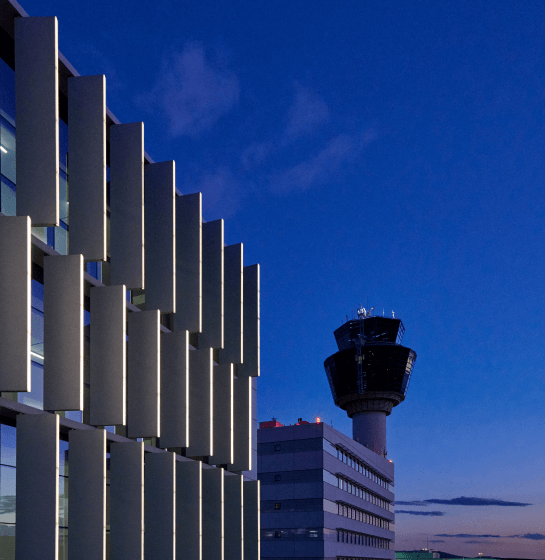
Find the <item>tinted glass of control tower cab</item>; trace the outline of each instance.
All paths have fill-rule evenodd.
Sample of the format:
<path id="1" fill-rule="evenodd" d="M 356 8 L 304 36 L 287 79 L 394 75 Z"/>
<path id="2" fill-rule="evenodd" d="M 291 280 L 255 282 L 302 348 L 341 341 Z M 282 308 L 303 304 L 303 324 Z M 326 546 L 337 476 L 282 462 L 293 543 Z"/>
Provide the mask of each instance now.
<path id="1" fill-rule="evenodd" d="M 349 320 L 334 332 L 339 351 L 325 360 L 324 365 L 334 400 L 336 405 L 344 408 L 343 403 L 351 396 L 364 399 L 378 393 L 387 393 L 391 395 L 393 406 L 404 400 L 416 356 L 415 351 L 400 344 L 404 331 L 403 323 L 398 318 L 372 317 L 363 317 L 353 320 Z"/>

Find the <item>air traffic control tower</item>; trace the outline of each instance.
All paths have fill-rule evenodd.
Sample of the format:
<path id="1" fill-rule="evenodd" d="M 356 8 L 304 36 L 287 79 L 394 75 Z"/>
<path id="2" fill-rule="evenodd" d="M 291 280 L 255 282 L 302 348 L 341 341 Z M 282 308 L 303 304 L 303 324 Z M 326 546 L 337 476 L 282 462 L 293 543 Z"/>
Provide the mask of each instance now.
<path id="1" fill-rule="evenodd" d="M 368 311 L 362 308 L 357 311 L 357 318 L 349 320 L 336 330 L 334 334 L 339 351 L 325 360 L 324 365 L 335 404 L 347 412 L 353 423 L 353 439 L 371 449 L 381 456 L 386 457 L 386 417 L 391 414 L 392 408 L 404 400 L 416 357 L 415 351 L 400 344 L 405 330 L 400 318 L 391 317 L 372 316 L 372 309 Z"/>

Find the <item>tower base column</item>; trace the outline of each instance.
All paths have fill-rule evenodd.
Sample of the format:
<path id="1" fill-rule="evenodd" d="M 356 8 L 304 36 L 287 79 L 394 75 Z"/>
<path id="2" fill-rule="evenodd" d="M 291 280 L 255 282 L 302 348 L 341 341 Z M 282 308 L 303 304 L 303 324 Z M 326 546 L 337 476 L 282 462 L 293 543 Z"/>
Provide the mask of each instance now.
<path id="1" fill-rule="evenodd" d="M 352 417 L 353 425 L 353 439 L 372 450 L 381 456 L 386 457 L 386 419 L 387 413 L 384 411 L 367 411 L 355 413 Z"/>

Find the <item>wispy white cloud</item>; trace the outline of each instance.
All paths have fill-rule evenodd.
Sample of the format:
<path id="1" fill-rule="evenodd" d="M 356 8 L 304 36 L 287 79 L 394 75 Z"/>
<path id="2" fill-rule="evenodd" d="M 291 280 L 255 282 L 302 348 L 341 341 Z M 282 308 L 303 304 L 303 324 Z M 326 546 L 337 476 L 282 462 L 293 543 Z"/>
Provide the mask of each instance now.
<path id="1" fill-rule="evenodd" d="M 361 153 L 364 148 L 374 139 L 373 131 L 368 130 L 356 135 L 341 134 L 330 140 L 326 146 L 315 156 L 292 167 L 271 176 L 270 185 L 272 191 L 282 193 L 297 191 L 305 191 L 312 187 L 325 181 L 343 164 L 348 163 Z"/>
<path id="2" fill-rule="evenodd" d="M 291 106 L 288 111 L 288 120 L 284 136 L 284 141 L 287 142 L 304 135 L 310 134 L 316 130 L 319 126 L 328 121 L 329 117 L 329 109 L 325 101 L 308 89 L 295 81 L 295 98 Z"/>
<path id="3" fill-rule="evenodd" d="M 307 88 L 295 81 L 294 85 L 295 93 L 292 103 L 287 111 L 284 119 L 285 125 L 282 131 L 265 141 L 252 143 L 241 153 L 241 164 L 245 170 L 251 170 L 257 168 L 275 153 L 296 141 L 300 137 L 311 134 L 329 120 L 329 109 L 324 100 Z"/>
<path id="4" fill-rule="evenodd" d="M 226 62 L 218 57 L 213 61 L 208 57 L 202 44 L 190 43 L 180 52 L 174 52 L 163 61 L 156 83 L 151 92 L 138 96 L 136 102 L 140 105 L 157 105 L 165 112 L 173 136 L 196 136 L 211 129 L 221 116 L 228 112 L 239 101 L 239 84 L 237 76 L 228 68 Z"/>
<path id="5" fill-rule="evenodd" d="M 276 150 L 274 143 L 270 141 L 266 141 L 262 142 L 251 143 L 242 153 L 241 158 L 241 163 L 245 170 L 250 170 L 260 166 L 265 161 L 268 156 Z"/>
<path id="6" fill-rule="evenodd" d="M 184 187 L 182 187 L 182 191 L 185 195 L 190 192 L 202 192 L 203 196 L 203 216 L 207 221 L 220 218 L 228 218 L 234 215 L 237 211 L 240 205 L 242 194 L 241 186 L 233 176 L 228 167 L 218 167 L 216 170 L 204 172 L 196 180 L 188 178 Z"/>

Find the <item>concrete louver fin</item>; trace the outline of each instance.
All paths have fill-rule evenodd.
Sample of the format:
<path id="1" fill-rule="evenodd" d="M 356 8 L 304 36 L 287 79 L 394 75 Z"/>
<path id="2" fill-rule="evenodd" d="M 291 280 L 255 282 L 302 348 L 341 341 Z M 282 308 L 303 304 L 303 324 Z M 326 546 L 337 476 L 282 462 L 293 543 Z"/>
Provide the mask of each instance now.
<path id="1" fill-rule="evenodd" d="M 252 404 L 253 397 L 252 384 L 252 377 L 240 375 L 234 379 L 233 405 L 234 417 L 234 431 L 233 435 L 234 443 L 234 461 L 227 467 L 231 471 L 238 472 L 247 471 L 252 469 Z"/>
<path id="2" fill-rule="evenodd" d="M 56 410 L 60 411 L 83 410 L 83 370 L 84 358 L 83 353 L 84 331 L 84 276 L 82 255 L 71 255 L 67 256 L 45 256 L 44 261 L 44 357 L 44 410 Z"/>
<path id="3" fill-rule="evenodd" d="M 181 447 L 188 447 L 189 442 L 189 331 L 176 331 L 174 332 L 161 334 L 161 433 L 160 444 L 162 448 Z"/>
<path id="4" fill-rule="evenodd" d="M 130 313 L 128 317 L 128 361 L 127 384 L 127 417 L 128 437 L 160 437 L 160 343 L 161 339 L 160 322 L 160 313 L 157 309 L 152 311 L 136 312 Z"/>
<path id="5" fill-rule="evenodd" d="M 176 196 L 176 305 L 177 311 L 174 316 L 174 330 L 187 330 L 194 333 L 202 331 L 202 197 L 201 193 Z"/>
<path id="6" fill-rule="evenodd" d="M 186 451 L 186 457 L 201 457 L 213 455 L 213 361 L 211 348 L 203 348 L 189 352 L 189 445 Z"/>
<path id="7" fill-rule="evenodd" d="M 105 261 L 107 257 L 107 226 L 106 189 L 107 181 L 106 166 L 106 82 L 104 74 L 95 76 L 78 76 L 68 78 L 68 104 L 70 171 L 70 239 L 69 248 L 71 254 L 83 254 L 85 261 Z"/>
<path id="8" fill-rule="evenodd" d="M 176 218 L 175 201 L 176 197 L 175 186 L 175 161 L 167 161 L 145 165 L 144 173 L 145 181 L 145 249 L 146 310 L 159 309 L 163 312 L 176 312 Z"/>
<path id="9" fill-rule="evenodd" d="M 0 271 L 0 391 L 23 391 L 27 392 L 31 390 L 31 243 L 31 222 L 29 217 L 0 216 Z"/>
<path id="10" fill-rule="evenodd" d="M 185 460 L 176 462 L 176 558 L 182 558 L 186 560 L 202 560 L 202 461 Z"/>
<path id="11" fill-rule="evenodd" d="M 110 543 L 111 557 L 120 560 L 144 560 L 144 444 L 140 442 L 120 442 L 110 444 Z"/>
<path id="12" fill-rule="evenodd" d="M 59 432 L 60 424 L 58 414 L 18 414 L 17 419 L 17 437 L 16 460 L 17 465 L 16 490 L 17 529 L 15 537 L 17 560 L 34 560 L 38 558 L 56 559 L 58 555 L 59 509 Z"/>
<path id="13" fill-rule="evenodd" d="M 126 289 L 125 285 L 93 287 L 90 290 L 90 311 L 91 315 L 90 332 L 90 424 L 106 426 L 126 424 Z"/>
<path id="14" fill-rule="evenodd" d="M 225 364 L 229 363 L 240 364 L 243 360 L 243 244 L 228 245 L 224 249 L 224 348 L 219 352 L 220 363 Z"/>
<path id="15" fill-rule="evenodd" d="M 226 473 L 224 481 L 224 491 L 225 497 L 224 501 L 225 517 L 225 560 L 242 560 L 244 556 L 243 553 L 243 544 L 244 540 L 243 535 L 243 476 L 234 474 L 228 475 Z"/>
<path id="16" fill-rule="evenodd" d="M 145 457 L 145 497 L 144 510 L 145 536 L 144 557 L 156 560 L 174 560 L 176 552 L 176 526 L 175 522 L 176 508 L 176 455 L 170 451 L 161 453 L 147 453 Z"/>
<path id="17" fill-rule="evenodd" d="M 203 498 L 202 505 L 203 558 L 210 560 L 224 560 L 224 470 L 220 468 L 203 468 L 202 475 L 202 494 Z"/>
<path id="18" fill-rule="evenodd" d="M 105 430 L 71 430 L 69 434 L 69 476 L 69 515 L 70 529 L 68 533 L 68 548 L 71 556 L 81 560 L 106 560 L 106 552 L 106 434 Z"/>
<path id="19" fill-rule="evenodd" d="M 144 124 L 140 123 L 118 124 L 110 126 L 110 262 L 111 285 L 125 284 L 128 289 L 144 289 L 144 279 Z"/>
<path id="20" fill-rule="evenodd" d="M 223 348 L 224 344 L 224 221 L 220 219 L 203 224 L 202 280 L 203 292 L 202 315 L 202 334 L 199 340 L 199 345 L 211 347 L 217 349 Z"/>
<path id="21" fill-rule="evenodd" d="M 58 65 L 58 23 L 56 17 L 17 17 L 14 22 L 15 26 L 15 89 L 17 124 L 17 148 L 16 152 L 17 190 L 16 209 L 19 216 L 29 215 L 34 226 L 59 226 L 59 122 Z"/>
<path id="22" fill-rule="evenodd" d="M 260 560 L 260 481 L 251 481 L 246 480 L 244 483 L 244 557 L 245 560 Z"/>
<path id="23" fill-rule="evenodd" d="M 209 462 L 216 465 L 223 465 L 232 463 L 234 459 L 233 416 L 233 364 L 213 366 L 213 389 L 214 393 L 213 398 L 213 425 L 214 453 Z"/>
<path id="24" fill-rule="evenodd" d="M 238 374 L 247 376 L 258 377 L 260 374 L 260 268 L 259 264 L 244 267 L 244 292 L 243 321 L 244 325 L 243 338 L 243 362 L 238 369 Z"/>

